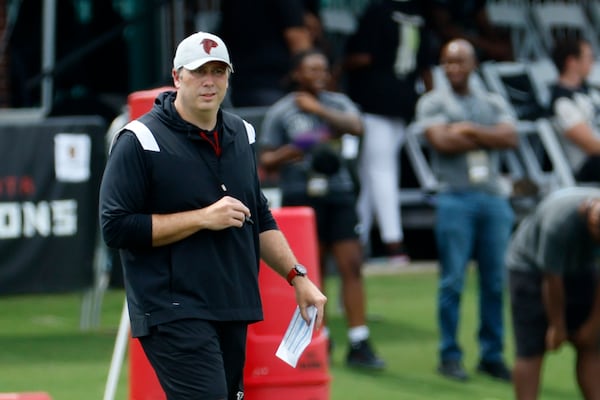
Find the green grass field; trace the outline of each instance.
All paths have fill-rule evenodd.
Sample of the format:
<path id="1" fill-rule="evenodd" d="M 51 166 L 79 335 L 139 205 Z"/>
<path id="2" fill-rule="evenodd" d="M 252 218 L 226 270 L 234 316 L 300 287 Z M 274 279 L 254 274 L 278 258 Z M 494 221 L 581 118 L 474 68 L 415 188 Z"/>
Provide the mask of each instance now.
<path id="1" fill-rule="evenodd" d="M 371 332 L 375 346 L 388 363 L 388 370 L 378 373 L 357 371 L 346 368 L 343 363 L 347 346 L 345 322 L 337 307 L 338 280 L 332 276 L 325 282 L 329 299 L 328 320 L 336 345 L 330 370 L 331 378 L 330 386 L 331 400 L 364 400 L 379 399 L 412 400 L 430 399 L 443 400 L 506 400 L 513 398 L 511 386 L 474 373 L 468 383 L 451 382 L 435 373 L 437 337 L 435 319 L 436 272 L 425 272 L 388 275 L 370 275 L 366 278 Z M 77 294 L 58 295 L 0 297 L 0 392 L 44 391 L 50 394 L 53 400 L 94 400 L 103 398 L 123 303 L 123 291 L 111 289 L 104 298 L 100 326 L 92 331 L 82 332 L 79 327 L 81 296 Z M 580 398 L 573 376 L 573 352 L 567 346 L 546 359 L 541 400 L 570 400 Z M 472 372 L 477 361 L 476 336 L 476 274 L 469 277 L 463 303 L 461 330 L 461 341 L 465 350 L 465 365 Z M 128 360 L 123 363 L 115 400 L 128 400 Z M 507 362 L 512 363 L 512 337 L 509 333 L 507 340 Z M 507 329 L 510 334 L 510 323 L 507 312 Z"/>

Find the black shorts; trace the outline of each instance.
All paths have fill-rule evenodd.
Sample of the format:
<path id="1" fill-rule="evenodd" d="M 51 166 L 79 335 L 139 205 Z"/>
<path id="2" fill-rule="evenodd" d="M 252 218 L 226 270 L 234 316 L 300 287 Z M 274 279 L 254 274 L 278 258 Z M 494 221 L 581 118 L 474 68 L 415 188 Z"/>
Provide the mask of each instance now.
<path id="1" fill-rule="evenodd" d="M 543 355 L 546 348 L 545 340 L 548 323 L 542 296 L 542 278 L 540 274 L 522 271 L 510 270 L 509 275 L 509 284 L 511 307 L 516 353 L 518 357 L 531 357 Z M 595 293 L 596 277 L 591 273 L 589 274 L 564 279 L 565 295 L 567 303 L 565 320 L 569 334 L 574 333 L 587 319 L 590 313 Z"/>
<path id="2" fill-rule="evenodd" d="M 329 194 L 322 197 L 312 197 L 301 195 L 290 196 L 284 194 L 282 201 L 282 206 L 308 206 L 313 208 L 315 212 L 318 238 L 320 242 L 329 245 L 335 242 L 351 239 L 358 239 L 358 218 L 356 210 L 356 196 L 353 194 Z"/>
<path id="3" fill-rule="evenodd" d="M 138 338 L 149 361 L 156 373 L 159 381 L 168 399 L 176 399 L 237 400 L 239 392 L 243 393 L 243 374 L 246 346 L 247 322 L 220 322 L 195 319 L 183 319 L 152 327 L 150 335 Z"/>

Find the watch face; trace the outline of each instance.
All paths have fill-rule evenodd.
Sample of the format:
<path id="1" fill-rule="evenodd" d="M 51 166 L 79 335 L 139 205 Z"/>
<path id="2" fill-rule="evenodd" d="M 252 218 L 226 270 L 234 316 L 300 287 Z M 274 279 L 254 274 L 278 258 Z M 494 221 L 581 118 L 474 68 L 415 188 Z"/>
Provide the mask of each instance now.
<path id="1" fill-rule="evenodd" d="M 303 265 L 297 264 L 295 267 L 298 273 L 304 275 L 308 274 L 307 273 L 307 270 Z"/>

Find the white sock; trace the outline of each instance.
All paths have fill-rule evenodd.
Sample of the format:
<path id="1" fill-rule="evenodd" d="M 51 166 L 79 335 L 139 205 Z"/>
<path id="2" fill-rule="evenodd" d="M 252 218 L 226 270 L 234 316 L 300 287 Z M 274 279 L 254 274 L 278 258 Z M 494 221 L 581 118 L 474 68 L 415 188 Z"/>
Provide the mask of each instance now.
<path id="1" fill-rule="evenodd" d="M 363 325 L 359 326 L 353 327 L 348 330 L 348 336 L 350 343 L 354 344 L 364 340 L 368 339 L 370 334 L 369 329 L 366 325 Z"/>

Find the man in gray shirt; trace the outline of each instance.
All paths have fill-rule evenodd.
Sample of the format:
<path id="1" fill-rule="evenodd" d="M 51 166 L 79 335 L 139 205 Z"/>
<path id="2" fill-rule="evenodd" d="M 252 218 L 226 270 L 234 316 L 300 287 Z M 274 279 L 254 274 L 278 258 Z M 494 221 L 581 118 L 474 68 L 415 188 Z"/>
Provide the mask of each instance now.
<path id="1" fill-rule="evenodd" d="M 261 148 L 259 160 L 265 172 L 279 174 L 279 186 L 282 196 L 281 204 L 286 207 L 307 206 L 314 210 L 321 258 L 321 273 L 324 281 L 327 255 L 332 255 L 341 280 L 340 290 L 348 326 L 347 334 L 349 343 L 346 362 L 349 366 L 378 370 L 385 369 L 385 362 L 376 353 L 371 344 L 370 333 L 366 317 L 366 294 L 362 272 L 363 253 L 357 230 L 358 220 L 356 213 L 356 191 L 349 169 L 341 158 L 342 136 L 346 134 L 361 136 L 364 130 L 359 110 L 345 94 L 326 90 L 330 76 L 329 61 L 320 49 L 310 49 L 297 54 L 292 60 L 291 76 L 296 86 L 295 90 L 282 98 L 270 107 L 263 122 L 260 141 Z"/>
<path id="2" fill-rule="evenodd" d="M 515 233 L 507 254 L 512 315 L 516 346 L 516 361 L 514 369 L 515 400 L 537 399 L 539 389 L 541 368 L 546 351 L 556 350 L 566 341 L 571 342 L 576 352 L 576 377 L 584 399 L 600 399 L 600 350 L 600 296 L 597 259 L 600 240 L 600 189 L 576 187 L 556 191 L 539 204 L 532 214 L 522 221 Z"/>
<path id="3" fill-rule="evenodd" d="M 506 103 L 498 96 L 469 86 L 469 76 L 477 66 L 473 46 L 465 40 L 459 39 L 449 42 L 442 50 L 441 63 L 450 84 L 448 89 L 438 89 L 424 94 L 417 104 L 417 123 L 421 125 L 432 150 L 432 166 L 441 185 L 436 198 L 436 213 L 435 234 L 440 264 L 440 278 L 438 290 L 438 320 L 440 335 L 438 372 L 448 378 L 463 381 L 469 378 L 462 365 L 462 351 L 457 340 L 460 303 L 466 270 L 471 258 L 477 259 L 480 288 L 479 330 L 478 337 L 480 345 L 478 371 L 508 382 L 512 377 L 502 357 L 504 334 L 503 320 L 504 256 L 514 222 L 514 214 L 502 185 L 499 172 L 499 150 L 517 146 L 517 135 L 513 117 Z"/>

